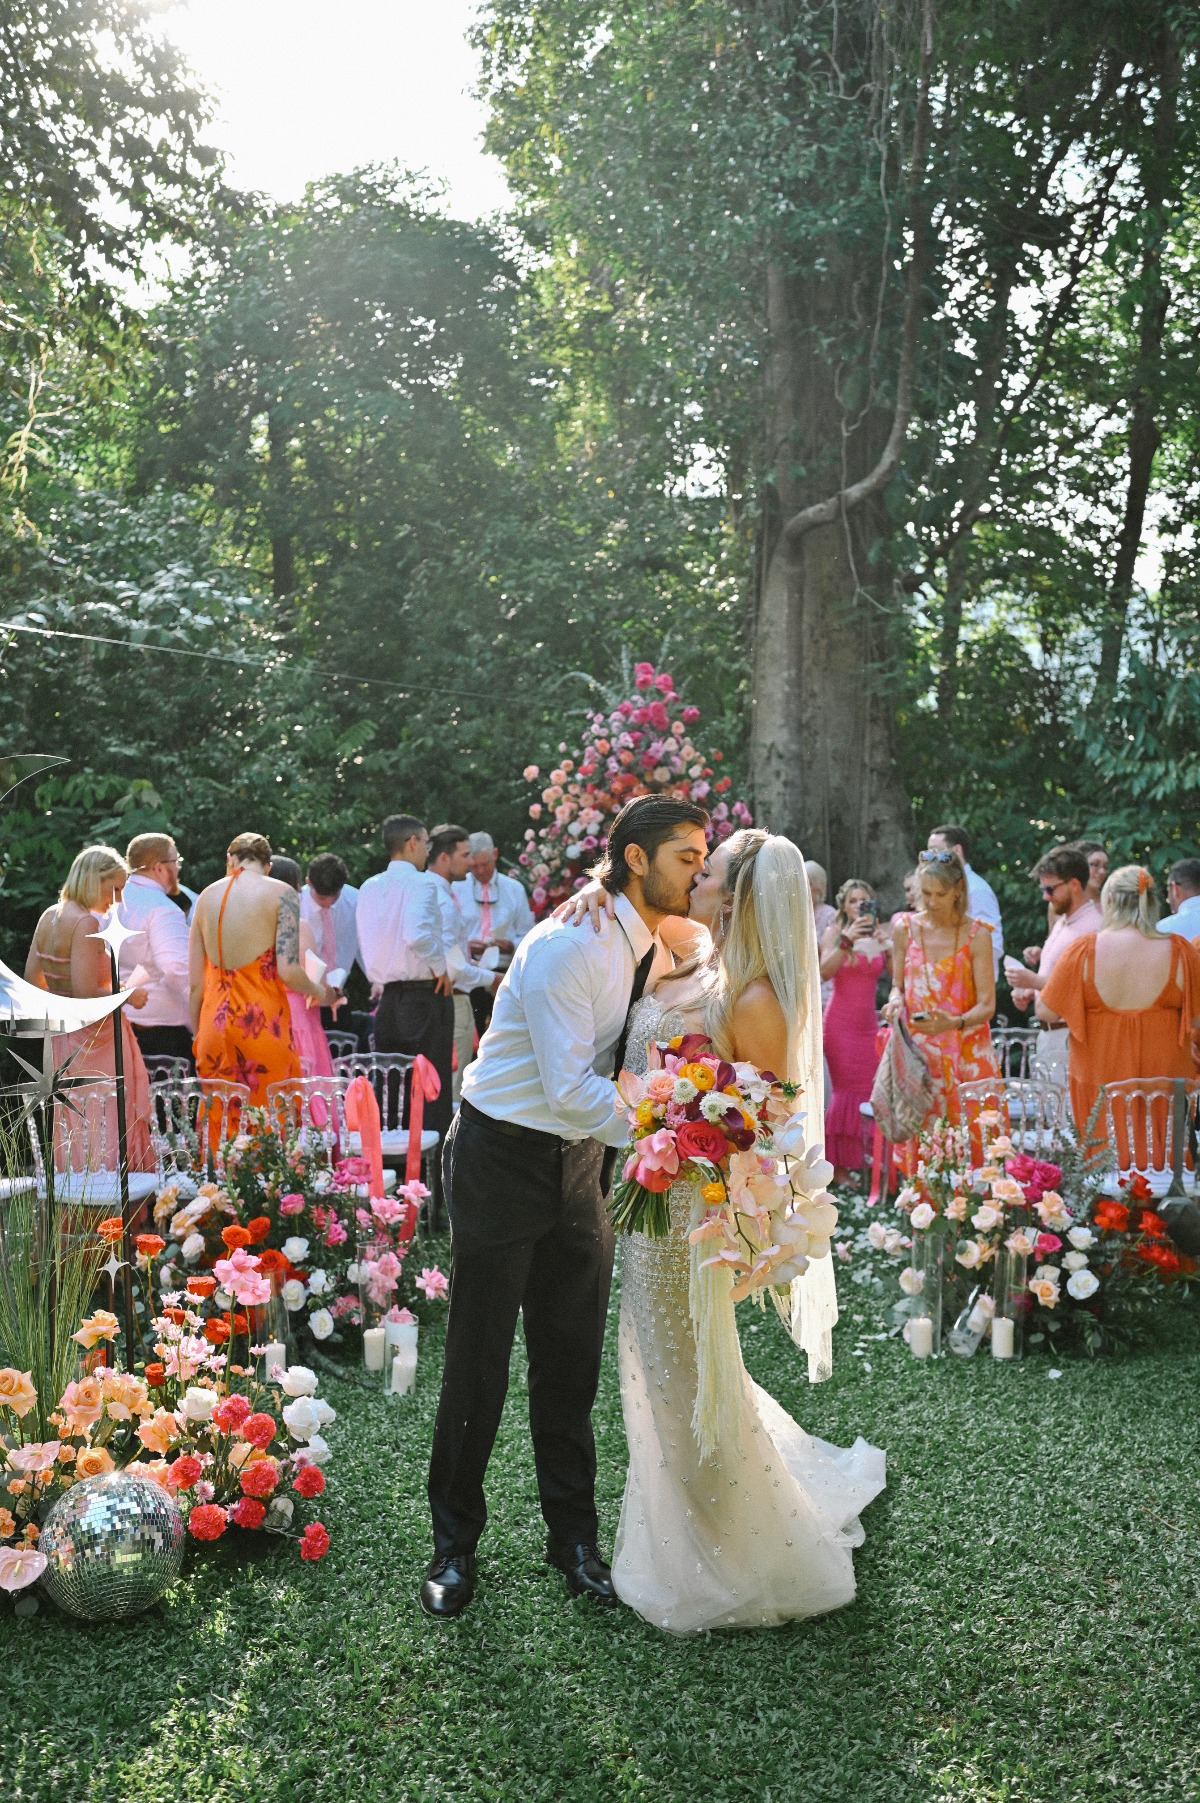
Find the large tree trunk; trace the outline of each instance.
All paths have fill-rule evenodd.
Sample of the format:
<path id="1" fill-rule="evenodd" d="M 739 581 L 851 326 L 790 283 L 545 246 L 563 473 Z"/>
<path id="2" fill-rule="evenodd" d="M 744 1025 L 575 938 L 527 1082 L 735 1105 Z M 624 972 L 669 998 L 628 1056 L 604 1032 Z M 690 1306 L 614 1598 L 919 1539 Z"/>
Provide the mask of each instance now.
<path id="1" fill-rule="evenodd" d="M 879 582 L 879 569 L 868 561 L 868 545 L 885 529 L 877 499 L 796 539 L 780 528 L 764 560 L 756 608 L 752 732 L 753 787 L 757 818 L 825 865 L 833 885 L 854 874 L 883 885 L 891 900 L 912 857 L 912 827 L 908 799 L 896 765 L 892 712 L 877 679 L 888 652 L 879 595 L 862 586 Z M 785 523 L 838 487 L 844 472 L 829 456 L 841 444 L 842 412 L 835 390 L 835 375 L 818 348 L 820 315 L 845 304 L 853 272 L 806 281 L 773 265 L 768 273 L 768 424 L 781 522 Z M 876 462 L 888 421 L 875 418 L 849 437 L 845 481 L 852 484 Z"/>

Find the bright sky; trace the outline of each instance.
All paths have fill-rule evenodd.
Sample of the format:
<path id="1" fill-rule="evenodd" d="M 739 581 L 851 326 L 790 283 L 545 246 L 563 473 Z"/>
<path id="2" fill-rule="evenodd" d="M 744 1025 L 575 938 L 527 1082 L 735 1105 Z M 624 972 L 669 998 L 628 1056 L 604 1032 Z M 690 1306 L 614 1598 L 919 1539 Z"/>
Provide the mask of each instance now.
<path id="1" fill-rule="evenodd" d="M 300 197 L 308 181 L 370 162 L 395 161 L 448 183 L 447 209 L 461 218 L 475 218 L 504 207 L 507 195 L 501 166 L 480 147 L 486 110 L 470 93 L 478 78 L 478 61 L 465 36 L 476 10 L 476 0 L 171 0 L 162 13 L 164 31 L 182 48 L 203 85 L 214 95 L 220 110 L 209 137 L 229 155 L 228 176 L 236 185 L 286 200 Z"/>

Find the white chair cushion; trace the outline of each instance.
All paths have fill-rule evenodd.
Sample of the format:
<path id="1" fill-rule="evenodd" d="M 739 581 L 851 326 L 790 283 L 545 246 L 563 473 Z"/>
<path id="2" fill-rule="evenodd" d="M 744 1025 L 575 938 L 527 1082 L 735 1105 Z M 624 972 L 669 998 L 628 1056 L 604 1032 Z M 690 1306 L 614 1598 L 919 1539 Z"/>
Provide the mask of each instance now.
<path id="1" fill-rule="evenodd" d="M 386 1167 L 383 1172 L 383 1185 L 385 1194 L 394 1190 L 398 1180 L 398 1174 L 396 1170 Z M 363 1200 L 368 1199 L 370 1193 L 368 1184 L 359 1184 L 355 1189 L 356 1198 Z"/>
<path id="2" fill-rule="evenodd" d="M 115 1172 L 104 1171 L 55 1173 L 54 1189 L 56 1197 L 62 1201 L 100 1208 L 112 1208 L 120 1205 L 119 1175 Z M 128 1181 L 130 1203 L 139 1204 L 156 1195 L 159 1188 L 159 1180 L 154 1173 L 130 1172 Z M 34 1179 L 0 1179 L 0 1199 L 4 1199 L 21 1190 L 32 1188 Z"/>
<path id="3" fill-rule="evenodd" d="M 409 1133 L 407 1129 L 383 1130 L 380 1137 L 383 1157 L 394 1157 L 407 1155 Z M 439 1144 L 439 1135 L 435 1130 L 425 1129 L 421 1135 L 421 1149 L 423 1154 L 434 1149 Z M 351 1154 L 361 1155 L 361 1136 L 356 1133 L 350 1133 L 349 1139 Z"/>

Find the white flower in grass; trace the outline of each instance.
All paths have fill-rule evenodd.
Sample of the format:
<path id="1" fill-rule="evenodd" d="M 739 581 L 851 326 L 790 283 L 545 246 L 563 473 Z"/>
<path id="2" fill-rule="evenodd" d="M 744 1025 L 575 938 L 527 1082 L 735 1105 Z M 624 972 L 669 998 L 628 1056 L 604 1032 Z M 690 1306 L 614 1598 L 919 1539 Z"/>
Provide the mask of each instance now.
<path id="1" fill-rule="evenodd" d="M 307 1450 L 309 1461 L 320 1466 L 326 1464 L 331 1456 L 331 1450 L 328 1444 L 320 1434 L 313 1434 L 307 1444 Z"/>
<path id="2" fill-rule="evenodd" d="M 285 1532 L 291 1525 L 294 1513 L 294 1504 L 291 1498 L 286 1496 L 276 1496 L 269 1503 L 263 1524 L 265 1530 L 276 1532 Z"/>
<path id="3" fill-rule="evenodd" d="M 1099 1280 L 1090 1269 L 1081 1269 L 1073 1272 L 1067 1283 L 1067 1291 L 1076 1300 L 1087 1300 L 1100 1288 Z"/>
<path id="4" fill-rule="evenodd" d="M 309 1396 L 302 1396 L 285 1405 L 282 1411 L 284 1421 L 292 1437 L 301 1442 L 308 1441 L 313 1433 L 322 1425 L 314 1399 Z"/>
<path id="5" fill-rule="evenodd" d="M 877 1220 L 872 1220 L 869 1224 L 866 1231 L 869 1243 L 877 1250 L 884 1250 L 886 1245 L 887 1231 L 883 1223 Z"/>
<path id="6" fill-rule="evenodd" d="M 314 1399 L 314 1405 L 318 1426 L 323 1427 L 330 1424 L 337 1419 L 336 1412 L 326 1400 L 318 1397 Z"/>
<path id="7" fill-rule="evenodd" d="M 898 1256 L 906 1249 L 909 1243 L 903 1234 L 894 1228 L 887 1228 L 885 1232 L 884 1249 L 891 1256 Z"/>
<path id="8" fill-rule="evenodd" d="M 309 1317 L 309 1329 L 315 1339 L 321 1341 L 328 1339 L 334 1331 L 335 1327 L 334 1317 L 328 1309 L 322 1308 L 313 1312 Z"/>

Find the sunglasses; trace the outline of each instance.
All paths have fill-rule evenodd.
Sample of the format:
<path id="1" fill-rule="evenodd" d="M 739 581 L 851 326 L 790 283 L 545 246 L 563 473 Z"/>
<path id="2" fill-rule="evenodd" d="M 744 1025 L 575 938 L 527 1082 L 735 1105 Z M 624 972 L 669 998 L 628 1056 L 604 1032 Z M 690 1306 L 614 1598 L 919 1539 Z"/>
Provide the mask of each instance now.
<path id="1" fill-rule="evenodd" d="M 925 850 L 919 853 L 918 862 L 924 864 L 937 864 L 942 865 L 961 864 L 962 860 L 957 852 L 945 850 Z"/>
<path id="2" fill-rule="evenodd" d="M 1061 879 L 1050 884 L 1043 882 L 1039 885 L 1042 895 L 1047 898 L 1052 897 L 1057 891 L 1069 879 Z"/>

